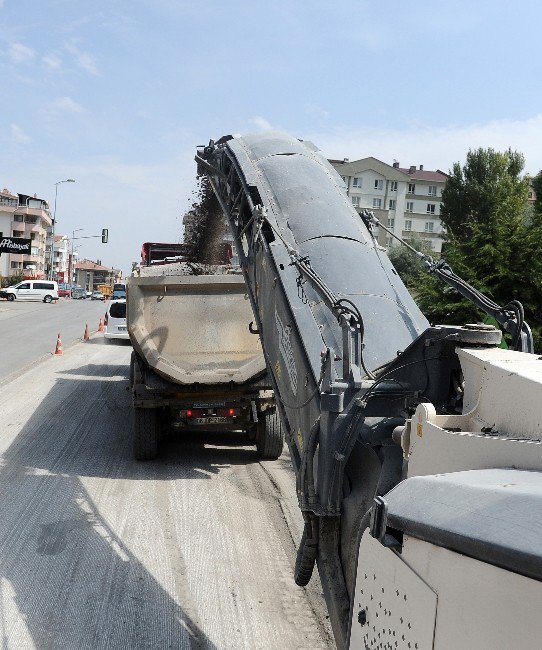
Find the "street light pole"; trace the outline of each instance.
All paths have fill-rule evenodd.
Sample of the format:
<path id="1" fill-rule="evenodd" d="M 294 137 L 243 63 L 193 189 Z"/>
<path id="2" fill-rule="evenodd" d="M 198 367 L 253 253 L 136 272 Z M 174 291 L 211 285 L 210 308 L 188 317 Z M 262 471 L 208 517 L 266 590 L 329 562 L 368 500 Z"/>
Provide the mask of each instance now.
<path id="1" fill-rule="evenodd" d="M 72 264 L 73 266 L 74 258 L 74 245 L 75 233 L 84 230 L 83 228 L 79 228 L 72 231 L 71 249 L 71 253 L 69 263 L 69 284 L 72 285 L 73 283 L 73 272 L 74 270 Z"/>
<path id="2" fill-rule="evenodd" d="M 54 209 L 52 223 L 51 245 L 50 256 L 50 262 L 49 279 L 52 280 L 53 278 L 54 251 L 55 226 L 56 218 L 57 197 L 58 191 L 58 185 L 64 183 L 70 182 L 71 183 L 76 181 L 73 179 L 67 179 L 55 183 L 55 196 Z"/>

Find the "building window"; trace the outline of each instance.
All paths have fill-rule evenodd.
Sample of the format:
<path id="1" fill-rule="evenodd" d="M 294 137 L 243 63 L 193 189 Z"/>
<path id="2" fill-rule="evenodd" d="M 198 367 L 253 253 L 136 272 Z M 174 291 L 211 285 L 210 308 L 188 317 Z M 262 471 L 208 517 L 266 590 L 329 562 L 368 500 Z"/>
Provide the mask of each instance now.
<path id="1" fill-rule="evenodd" d="M 389 187 L 390 191 L 397 191 L 398 184 L 397 181 L 391 181 Z"/>
<path id="2" fill-rule="evenodd" d="M 390 229 L 392 229 L 394 228 L 394 224 L 395 220 L 394 218 L 389 218 L 388 220 L 388 224 L 387 224 Z"/>
<path id="3" fill-rule="evenodd" d="M 13 233 L 13 237 L 15 238 L 19 237 L 23 237 L 23 231 L 15 231 L 14 229 Z"/>
<path id="4" fill-rule="evenodd" d="M 407 231 L 411 231 L 412 229 L 412 220 L 405 220 L 404 230 Z"/>
<path id="5" fill-rule="evenodd" d="M 413 201 L 409 201 L 407 202 L 406 203 L 406 210 L 404 211 L 412 213 L 414 210 L 414 203 Z"/>
<path id="6" fill-rule="evenodd" d="M 433 233 L 434 229 L 434 222 L 430 221 L 426 221 L 428 222 L 425 222 L 425 229 L 424 227 L 425 232 L 429 233 Z"/>
<path id="7" fill-rule="evenodd" d="M 20 268 L 20 262 L 16 262 L 12 261 L 11 263 L 11 267 L 12 269 L 16 269 Z"/>
<path id="8" fill-rule="evenodd" d="M 428 195 L 431 196 L 437 196 L 437 186 L 433 185 L 430 185 L 428 189 Z"/>
<path id="9" fill-rule="evenodd" d="M 392 238 L 388 236 L 387 238 L 386 236 L 386 247 L 390 248 L 392 243 Z"/>
<path id="10" fill-rule="evenodd" d="M 396 200 L 394 199 L 390 199 L 389 202 L 389 210 L 395 210 L 396 208 Z"/>
<path id="11" fill-rule="evenodd" d="M 362 180 L 364 180 L 360 177 L 354 177 L 353 180 L 353 187 L 357 188 L 361 188 L 362 186 Z"/>
<path id="12" fill-rule="evenodd" d="M 37 222 L 37 217 L 33 216 L 26 216 L 25 219 L 26 223 L 32 224 L 36 224 Z"/>
<path id="13" fill-rule="evenodd" d="M 382 190 L 383 188 L 383 179 L 375 179 L 374 184 L 374 189 L 377 189 Z"/>
<path id="14" fill-rule="evenodd" d="M 24 221 L 24 217 L 23 215 L 19 215 L 15 214 L 14 217 L 14 221 L 17 222 L 22 222 Z"/>
<path id="15" fill-rule="evenodd" d="M 413 183 L 409 183 L 408 186 L 408 194 L 415 194 L 415 184 Z"/>
<path id="16" fill-rule="evenodd" d="M 360 201 L 360 197 L 358 196 L 353 196 L 351 197 L 352 203 L 355 207 L 359 207 Z"/>
<path id="17" fill-rule="evenodd" d="M 373 208 L 379 209 L 381 208 L 382 200 L 379 198 L 373 198 Z"/>
<path id="18" fill-rule="evenodd" d="M 39 249 L 36 247 L 31 247 L 31 252 L 30 254 L 34 256 L 38 256 L 39 254 Z"/>
<path id="19" fill-rule="evenodd" d="M 435 214 L 435 212 L 436 204 L 428 203 L 427 206 L 426 212 L 430 214 Z"/>

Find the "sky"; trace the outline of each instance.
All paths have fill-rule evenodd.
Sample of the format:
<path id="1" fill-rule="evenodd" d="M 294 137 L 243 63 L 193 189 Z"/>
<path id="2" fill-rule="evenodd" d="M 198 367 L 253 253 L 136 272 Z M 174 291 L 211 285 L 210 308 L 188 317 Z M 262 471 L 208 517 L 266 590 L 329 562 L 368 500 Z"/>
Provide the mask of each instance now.
<path id="1" fill-rule="evenodd" d="M 454 162 L 463 162 L 469 149 L 478 147 L 511 148 L 524 153 L 527 173 L 536 174 L 542 167 L 542 59 L 539 48 L 542 3 L 530 0 L 515 4 L 501 0 L 484 1 L 313 0 L 223 1 L 141 0 L 0 0 L 0 185 L 15 193 L 36 194 L 54 204 L 55 183 L 72 177 L 77 182 L 58 185 L 57 233 L 94 236 L 109 228 L 109 244 L 97 239 L 76 240 L 79 255 L 128 272 L 144 241 L 181 241 L 182 217 L 195 195 L 195 148 L 225 134 L 244 134 L 276 128 L 314 142 L 327 157 L 356 159 L 373 156 L 387 162 L 449 171 Z"/>

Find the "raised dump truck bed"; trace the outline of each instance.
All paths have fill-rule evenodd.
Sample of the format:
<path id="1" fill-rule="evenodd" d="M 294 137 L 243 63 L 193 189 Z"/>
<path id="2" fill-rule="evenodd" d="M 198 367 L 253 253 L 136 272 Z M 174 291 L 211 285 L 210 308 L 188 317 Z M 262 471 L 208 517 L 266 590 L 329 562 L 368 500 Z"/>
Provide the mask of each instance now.
<path id="1" fill-rule="evenodd" d="M 275 409 L 274 399 L 258 334 L 249 331 L 253 316 L 242 275 L 171 275 L 163 266 L 160 274 L 129 278 L 127 285 L 127 317 L 128 329 L 134 349 L 130 372 L 134 409 L 134 455 L 141 460 L 153 459 L 157 454 L 161 433 L 188 430 L 232 430 L 245 432 L 248 440 L 255 443 L 262 458 L 276 458 L 282 452 L 283 434 Z"/>
<path id="2" fill-rule="evenodd" d="M 265 362 L 259 338 L 249 331 L 249 323 L 254 319 L 243 278 L 238 275 L 211 275 L 207 276 L 158 276 L 131 278 L 129 282 L 128 327 L 134 347 L 152 369 L 166 379 L 179 384 L 203 384 L 246 383 L 266 370 Z"/>

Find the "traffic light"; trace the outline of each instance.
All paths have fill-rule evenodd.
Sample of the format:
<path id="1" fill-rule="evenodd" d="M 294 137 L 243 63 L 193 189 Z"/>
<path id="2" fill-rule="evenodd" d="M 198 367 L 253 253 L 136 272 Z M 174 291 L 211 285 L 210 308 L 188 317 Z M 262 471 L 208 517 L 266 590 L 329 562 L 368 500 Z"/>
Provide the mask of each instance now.
<path id="1" fill-rule="evenodd" d="M 108 243 L 108 229 L 102 229 L 102 243 Z"/>

